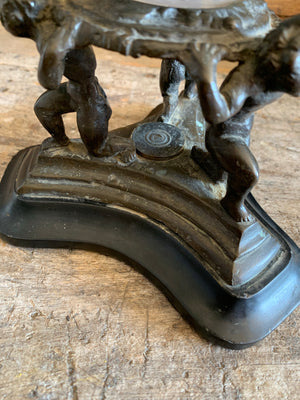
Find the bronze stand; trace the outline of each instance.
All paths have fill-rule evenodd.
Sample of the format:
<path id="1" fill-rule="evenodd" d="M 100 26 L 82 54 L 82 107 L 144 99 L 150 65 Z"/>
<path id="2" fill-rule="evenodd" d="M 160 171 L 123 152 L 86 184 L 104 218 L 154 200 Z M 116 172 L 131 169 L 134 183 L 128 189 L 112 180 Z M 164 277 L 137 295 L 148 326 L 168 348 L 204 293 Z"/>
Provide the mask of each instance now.
<path id="1" fill-rule="evenodd" d="M 2 22 L 9 31 L 18 36 L 27 36 L 36 41 L 40 53 L 39 80 L 47 90 L 37 101 L 35 109 L 38 118 L 53 138 L 45 140 L 43 144 L 23 150 L 14 157 L 7 169 L 0 185 L 0 219 L 1 233 L 6 240 L 21 246 L 63 246 L 107 248 L 122 254 L 134 261 L 141 271 L 158 285 L 178 310 L 205 336 L 231 348 L 244 348 L 265 337 L 300 303 L 300 250 L 261 209 L 250 193 L 258 178 L 257 162 L 249 149 L 249 138 L 255 110 L 275 100 L 283 93 L 300 95 L 299 43 L 300 21 L 299 16 L 280 24 L 262 0 L 228 1 L 222 8 L 196 9 L 182 9 L 162 7 L 131 0 L 103 1 L 99 9 L 94 0 L 76 1 L 28 1 L 14 0 L 0 2 Z M 91 44 L 136 57 L 143 54 L 163 58 L 160 82 L 163 102 L 144 121 L 107 133 L 111 110 L 105 94 L 94 74 L 96 65 Z M 61 115 L 67 112 L 76 112 L 81 140 L 70 140 L 65 133 Z M 216 65 L 222 59 L 239 62 L 220 87 L 216 86 Z M 178 93 L 179 84 L 184 78 L 186 82 L 183 93 Z M 62 74 L 70 80 L 61 85 Z M 266 73 L 272 66 L 274 70 L 271 77 Z"/>

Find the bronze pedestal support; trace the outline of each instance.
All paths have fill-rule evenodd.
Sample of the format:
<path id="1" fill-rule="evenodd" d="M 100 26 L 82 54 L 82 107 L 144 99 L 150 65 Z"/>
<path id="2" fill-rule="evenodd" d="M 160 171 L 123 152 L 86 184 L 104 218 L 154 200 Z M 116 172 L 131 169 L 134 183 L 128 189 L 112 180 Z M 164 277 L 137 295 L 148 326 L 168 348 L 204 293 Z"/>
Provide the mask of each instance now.
<path id="1" fill-rule="evenodd" d="M 2 236 L 13 243 L 28 246 L 63 246 L 108 248 L 129 258 L 161 289 L 175 306 L 202 334 L 226 346 L 237 348 L 247 347 L 266 336 L 300 303 L 300 250 L 265 213 L 249 193 L 258 179 L 258 170 L 255 159 L 249 149 L 249 137 L 255 110 L 277 99 L 282 92 L 299 96 L 299 17 L 281 24 L 260 0 L 244 0 L 216 9 L 183 9 L 162 7 L 131 0 L 114 2 L 113 9 L 109 0 L 103 0 L 99 9 L 93 0 L 60 2 L 42 1 L 30 2 L 15 0 L 2 2 L 0 10 L 4 26 L 15 35 L 27 36 L 36 41 L 40 53 L 39 80 L 47 90 L 34 105 L 37 117 L 53 137 L 42 144 L 24 150 L 14 157 L 7 169 L 0 186 L 0 223 Z M 103 90 L 94 74 L 96 64 L 90 44 L 136 57 L 142 54 L 163 59 L 160 83 L 163 101 L 152 113 L 134 125 L 109 132 L 110 106 Z M 81 140 L 70 140 L 65 132 L 61 115 L 67 112 L 76 112 Z M 216 84 L 216 65 L 222 59 L 238 62 L 238 66 L 227 76 L 220 89 Z M 187 80 L 183 93 L 177 93 L 181 79 Z M 62 74 L 70 81 L 61 85 Z M 272 76 L 265 73 L 270 67 L 274 68 Z"/>

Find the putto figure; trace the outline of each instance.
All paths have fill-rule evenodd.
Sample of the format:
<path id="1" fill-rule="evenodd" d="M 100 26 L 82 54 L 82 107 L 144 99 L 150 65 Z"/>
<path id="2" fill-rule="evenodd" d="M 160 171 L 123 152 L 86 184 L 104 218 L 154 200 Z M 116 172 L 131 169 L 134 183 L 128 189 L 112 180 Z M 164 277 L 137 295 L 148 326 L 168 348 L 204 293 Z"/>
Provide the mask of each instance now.
<path id="1" fill-rule="evenodd" d="M 195 95 L 194 86 L 195 88 L 195 83 L 191 78 L 183 64 L 176 60 L 170 59 L 164 59 L 161 64 L 160 77 L 160 88 L 163 99 L 163 112 L 160 117 L 160 121 L 168 123 L 177 106 L 178 102 L 179 93 L 178 92 L 181 81 L 185 80 L 185 85 L 183 93 L 183 96 L 187 98 L 191 98 Z"/>
<path id="2" fill-rule="evenodd" d="M 95 75 L 96 61 L 94 53 L 89 45 L 90 29 L 87 24 L 73 20 L 67 21 L 61 26 L 57 26 L 53 23 L 43 27 L 44 19 L 45 8 L 42 1 L 4 0 L 2 5 L 1 20 L 6 29 L 14 35 L 33 39 L 36 43 L 41 56 L 39 66 L 38 75 L 40 83 L 48 90 L 37 101 L 35 107 L 36 114 L 42 124 L 59 144 L 67 145 L 69 140 L 65 133 L 62 115 L 71 112 L 77 112 L 77 124 L 81 138 L 87 149 L 92 155 L 100 155 L 105 143 L 108 133 L 108 122 L 111 116 L 111 109 L 108 103 L 107 98 Z M 63 74 L 70 82 L 61 84 Z"/>
<path id="3" fill-rule="evenodd" d="M 87 149 L 90 153 L 96 156 L 101 155 L 108 133 L 108 122 L 111 116 L 111 109 L 108 103 L 106 95 L 95 76 L 96 62 L 93 49 L 89 46 L 84 48 L 69 51 L 65 58 L 65 63 L 64 76 L 70 80 L 66 83 L 60 84 L 58 88 L 46 91 L 38 100 L 35 105 L 35 113 L 42 124 L 58 143 L 62 145 L 67 145 L 69 140 L 65 133 L 62 115 L 68 113 L 73 112 L 77 112 L 77 125 L 81 138 Z"/>
<path id="4" fill-rule="evenodd" d="M 216 81 L 216 67 L 218 62 L 223 56 L 219 46 L 204 44 L 200 52 L 187 54 L 182 60 L 186 62 L 188 57 L 188 64 L 190 72 L 197 82 L 199 97 L 205 119 L 210 125 L 206 133 L 206 147 L 216 164 L 228 174 L 227 191 L 221 203 L 225 210 L 237 221 L 249 221 L 251 217 L 244 205 L 245 198 L 257 182 L 259 175 L 259 169 L 255 158 L 249 148 L 250 135 L 255 111 L 276 100 L 284 93 L 294 96 L 300 96 L 300 14 L 283 22 L 274 30 L 268 34 L 255 51 L 251 52 L 245 62 L 239 64 L 227 77 L 219 90 Z M 201 150 L 195 147 L 191 153 L 196 162 L 201 159 Z M 211 69 L 210 59 L 215 60 Z"/>

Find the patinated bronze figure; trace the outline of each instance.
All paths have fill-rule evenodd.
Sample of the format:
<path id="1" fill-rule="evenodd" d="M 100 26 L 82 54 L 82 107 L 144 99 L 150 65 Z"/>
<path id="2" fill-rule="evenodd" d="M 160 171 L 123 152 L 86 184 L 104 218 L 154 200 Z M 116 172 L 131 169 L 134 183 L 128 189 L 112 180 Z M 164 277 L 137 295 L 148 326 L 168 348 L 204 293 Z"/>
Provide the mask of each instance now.
<path id="1" fill-rule="evenodd" d="M 85 46 L 83 39 L 88 33 L 82 25 L 72 21 L 71 26 L 62 26 L 58 28 L 50 25 L 50 30 L 43 27 L 42 2 L 12 1 L 3 3 L 2 20 L 7 29 L 12 33 L 18 36 L 28 37 L 36 41 L 41 57 L 38 74 L 41 84 L 49 90 L 39 98 L 34 106 L 36 114 L 42 124 L 56 141 L 62 145 L 66 145 L 70 142 L 66 135 L 62 118 L 63 114 L 77 111 L 77 123 L 81 138 L 90 153 L 95 155 L 99 154 L 105 144 L 108 132 L 108 124 L 111 114 L 111 110 L 104 92 L 95 76 L 96 60 L 91 46 Z M 69 79 L 68 83 L 60 84 L 63 74 Z"/>
<path id="2" fill-rule="evenodd" d="M 168 59 L 162 60 L 160 75 L 160 88 L 163 99 L 163 103 L 164 107 L 162 115 L 160 116 L 160 120 L 164 122 L 168 123 L 178 104 L 179 88 L 181 81 L 185 80 L 185 85 L 184 89 L 183 96 L 190 98 L 195 94 L 195 83 L 190 76 L 186 70 L 185 66 L 180 62 L 176 60 Z"/>
<path id="3" fill-rule="evenodd" d="M 213 70 L 208 65 L 207 54 L 219 53 L 219 49 L 209 45 L 204 45 L 202 54 L 197 53 L 197 62 L 193 70 L 199 69 L 195 76 L 197 80 L 199 97 L 205 119 L 210 125 L 207 131 L 205 140 L 207 149 L 217 164 L 228 173 L 227 188 L 226 194 L 221 203 L 225 209 L 236 221 L 249 221 L 251 217 L 244 204 L 246 197 L 257 182 L 259 173 L 258 165 L 249 148 L 250 138 L 250 133 L 253 123 L 254 112 L 260 108 L 276 100 L 284 93 L 300 97 L 300 16 L 298 15 L 280 24 L 278 28 L 269 33 L 255 51 L 249 52 L 247 60 L 234 69 L 225 80 L 219 91 L 216 80 L 216 70 L 217 58 Z M 193 148 L 193 157 L 201 163 L 202 149 L 197 155 L 197 148 Z"/>
<path id="4" fill-rule="evenodd" d="M 14 157 L 7 169 L 0 186 L 0 218 L 1 234 L 20 243 L 35 243 L 67 245 L 95 245 L 109 248 L 125 255 L 136 262 L 161 288 L 198 330 L 225 346 L 240 348 L 251 345 L 268 334 L 298 305 L 300 298 L 299 250 L 258 205 L 250 193 L 258 178 L 258 165 L 249 148 L 250 135 L 255 111 L 286 93 L 300 96 L 300 15 L 280 23 L 263 0 L 187 0 L 184 7 L 178 9 L 178 0 L 141 1 L 129 0 L 94 0 L 0 0 L 1 22 L 12 34 L 30 38 L 36 42 L 40 57 L 38 72 L 39 83 L 48 90 L 35 103 L 36 116 L 52 136 L 40 145 L 23 150 Z M 95 76 L 96 61 L 91 44 L 134 57 L 144 55 L 163 59 L 159 83 L 163 101 L 141 121 L 109 132 L 110 107 L 105 93 Z M 78 128 L 81 139 L 70 139 L 64 129 L 62 114 L 76 111 Z M 231 71 L 219 88 L 217 84 L 217 64 L 222 60 L 237 62 L 238 66 Z M 184 93 L 179 94 L 179 84 L 185 79 Z M 69 82 L 61 83 L 64 75 Z"/>
<path id="5" fill-rule="evenodd" d="M 94 74 L 96 67 L 96 61 L 92 48 L 89 46 L 84 48 L 72 50 L 67 53 L 65 57 L 64 70 L 64 75 L 69 79 L 68 83 L 60 84 L 57 89 L 49 90 L 38 99 L 35 105 L 35 112 L 40 121 L 57 142 L 63 145 L 67 145 L 70 142 L 65 133 L 62 117 L 62 114 L 76 111 L 78 129 L 82 140 L 89 152 L 94 155 L 99 155 L 105 144 L 108 132 L 108 124 L 111 114 L 111 110 L 105 93 Z"/>

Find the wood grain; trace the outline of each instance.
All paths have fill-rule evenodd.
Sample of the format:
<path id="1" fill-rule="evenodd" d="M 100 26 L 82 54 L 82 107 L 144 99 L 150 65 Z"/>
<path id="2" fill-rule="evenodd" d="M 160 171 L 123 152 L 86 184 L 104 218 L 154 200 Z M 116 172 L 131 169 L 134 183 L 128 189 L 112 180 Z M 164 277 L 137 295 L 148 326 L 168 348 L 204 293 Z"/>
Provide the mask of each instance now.
<path id="1" fill-rule="evenodd" d="M 300 13 L 300 1 L 298 0 L 268 0 L 266 1 L 270 9 L 272 9 L 277 15 L 285 17 L 286 16 L 291 16 Z"/>
<path id="2" fill-rule="evenodd" d="M 154 286 L 124 262 L 106 255 L 84 251 L 23 248 L 17 248 L 0 241 L 0 350 L 0 399 L 11 400 L 31 399 L 106 400 L 134 399 L 177 400 L 195 399 L 200 400 L 299 400 L 300 364 L 300 309 L 296 311 L 262 342 L 245 351 L 231 351 L 209 344 L 195 333 Z M 267 211 L 296 242 L 300 245 L 299 216 L 300 190 L 299 169 L 300 138 L 299 99 L 283 97 L 280 101 L 266 108 L 257 115 L 252 137 L 252 148 L 261 166 L 261 178 L 254 194 Z M 1 175 L 12 156 L 21 149 L 41 142 L 47 135 L 36 119 L 32 110 L 35 99 L 42 93 L 36 77 L 38 58 L 34 45 L 29 41 L 13 38 L 0 29 L 0 129 Z M 148 113 L 160 100 L 158 81 L 160 61 L 144 59 L 135 60 L 97 49 L 98 65 L 97 74 L 107 93 L 113 110 L 112 128 L 138 120 Z M 78 137 L 73 115 L 65 117 L 67 129 L 71 136 Z"/>

